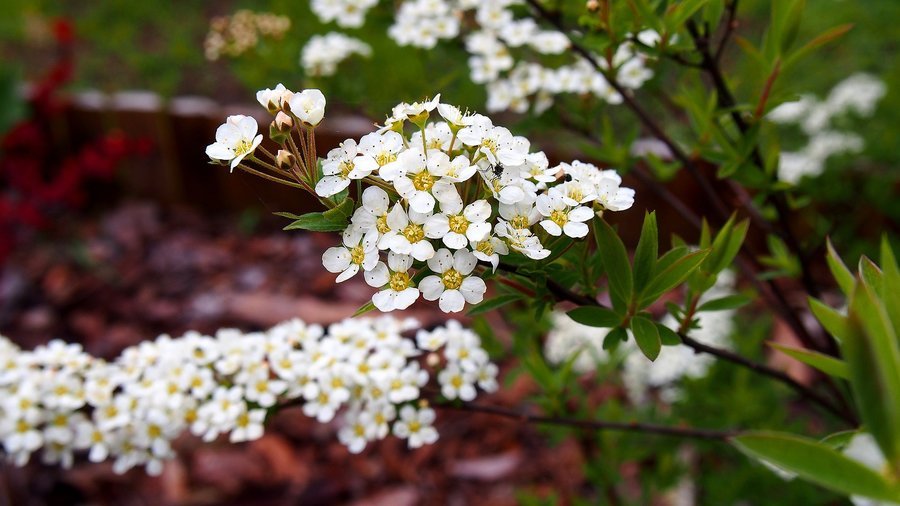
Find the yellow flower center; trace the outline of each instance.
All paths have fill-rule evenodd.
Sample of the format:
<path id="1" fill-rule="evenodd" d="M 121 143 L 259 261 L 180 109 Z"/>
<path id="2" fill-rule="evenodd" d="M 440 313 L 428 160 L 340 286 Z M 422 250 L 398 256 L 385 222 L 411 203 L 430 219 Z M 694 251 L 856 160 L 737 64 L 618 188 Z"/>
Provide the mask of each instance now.
<path id="1" fill-rule="evenodd" d="M 384 234 L 390 231 L 390 228 L 387 222 L 387 215 L 384 215 L 377 218 L 376 223 L 376 228 L 379 233 Z"/>
<path id="2" fill-rule="evenodd" d="M 339 165 L 340 175 L 343 179 L 347 179 L 350 173 L 354 168 L 354 163 L 351 161 L 342 161 Z"/>
<path id="3" fill-rule="evenodd" d="M 427 144 L 427 148 L 430 149 L 438 149 L 438 150 L 442 149 L 442 143 L 440 139 L 436 137 L 431 139 L 430 139 Z"/>
<path id="4" fill-rule="evenodd" d="M 461 285 L 463 280 L 463 276 L 456 270 L 451 268 L 443 274 L 441 279 L 446 289 L 450 290 L 454 290 L 458 289 Z"/>
<path id="5" fill-rule="evenodd" d="M 435 183 L 434 178 L 427 170 L 423 170 L 423 171 L 415 175 L 413 179 L 413 184 L 416 190 L 423 191 L 429 191 Z"/>
<path id="6" fill-rule="evenodd" d="M 463 382 L 461 377 L 457 375 L 458 376 L 453 376 L 450 382 L 453 387 L 458 389 L 462 386 Z"/>
<path id="7" fill-rule="evenodd" d="M 486 138 L 482 141 L 481 146 L 485 148 L 486 148 L 493 153 L 495 153 L 498 147 L 496 142 L 492 139 L 490 138 Z"/>
<path id="8" fill-rule="evenodd" d="M 579 185 L 570 186 L 568 193 L 569 197 L 577 202 L 579 202 L 584 198 L 584 194 L 582 189 Z"/>
<path id="9" fill-rule="evenodd" d="M 468 220 L 462 215 L 454 215 L 449 217 L 449 226 L 450 230 L 456 233 L 460 234 L 464 234 L 468 228 L 469 224 Z"/>
<path id="10" fill-rule="evenodd" d="M 375 160 L 379 166 L 383 166 L 389 163 L 396 161 L 397 157 L 395 154 L 388 152 L 381 152 L 376 155 Z"/>
<path id="11" fill-rule="evenodd" d="M 365 434 L 365 429 L 363 425 L 358 424 L 354 426 L 354 432 L 357 437 L 363 437 Z"/>
<path id="12" fill-rule="evenodd" d="M 410 284 L 410 279 L 409 275 L 405 272 L 393 272 L 390 277 L 389 283 L 391 290 L 399 292 L 405 290 Z"/>
<path id="13" fill-rule="evenodd" d="M 247 427 L 249 424 L 249 417 L 247 413 L 241 413 L 236 421 L 236 425 L 239 427 Z"/>
<path id="14" fill-rule="evenodd" d="M 154 439 L 159 437 L 162 435 L 162 431 L 160 427 L 158 425 L 152 424 L 150 425 L 149 425 L 147 429 L 147 433 L 149 437 Z"/>
<path id="15" fill-rule="evenodd" d="M 234 148 L 235 155 L 238 156 L 244 155 L 250 151 L 253 145 L 252 140 L 248 139 L 241 139 Z"/>
<path id="16" fill-rule="evenodd" d="M 402 235 L 411 243 L 415 243 L 424 239 L 425 234 L 424 229 L 420 226 L 411 222 L 402 232 Z"/>
<path id="17" fill-rule="evenodd" d="M 560 210 L 554 210 L 550 216 L 550 220 L 562 227 L 568 222 L 568 215 L 566 211 Z"/>
<path id="18" fill-rule="evenodd" d="M 527 216 L 521 215 L 517 215 L 510 220 L 509 223 L 513 228 L 520 229 L 525 229 L 529 227 L 529 220 Z"/>
<path id="19" fill-rule="evenodd" d="M 494 248 L 489 239 L 478 243 L 475 250 L 489 256 L 494 253 Z"/>
<path id="20" fill-rule="evenodd" d="M 365 259 L 365 252 L 362 246 L 358 245 L 351 249 L 350 254 L 351 252 L 351 263 L 358 265 L 362 265 Z"/>
<path id="21" fill-rule="evenodd" d="M 421 427 L 422 427 L 420 422 L 416 421 L 411 421 L 408 426 L 411 433 L 416 433 L 420 431 Z"/>

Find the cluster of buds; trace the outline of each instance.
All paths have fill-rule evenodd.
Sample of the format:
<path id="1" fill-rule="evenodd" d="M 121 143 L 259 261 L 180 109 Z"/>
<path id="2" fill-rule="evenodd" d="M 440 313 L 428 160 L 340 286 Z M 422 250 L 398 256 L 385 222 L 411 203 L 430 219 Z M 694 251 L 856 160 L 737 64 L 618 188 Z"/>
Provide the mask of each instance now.
<path id="1" fill-rule="evenodd" d="M 210 23 L 210 29 L 204 43 L 205 54 L 207 59 L 211 61 L 217 60 L 223 55 L 229 57 L 237 57 L 257 46 L 260 38 L 281 39 L 290 28 L 291 24 L 290 18 L 266 12 L 259 13 L 243 9 L 230 16 L 222 16 L 213 18 Z"/>
<path id="2" fill-rule="evenodd" d="M 232 117 L 217 131 L 217 142 L 206 150 L 211 157 L 257 174 L 260 167 L 276 171 L 264 176 L 311 191 L 329 208 L 348 203 L 347 193 L 354 181 L 360 190 L 359 200 L 342 232 L 342 245 L 325 251 L 322 264 L 342 282 L 362 272 L 367 283 L 379 289 L 371 302 L 382 311 L 405 309 L 418 299 L 437 300 L 443 312 L 461 312 L 467 304 L 480 303 L 487 288 L 481 274 L 496 271 L 504 255 L 520 255 L 536 262 L 547 258 L 554 247 L 561 248 L 572 239 L 584 238 L 590 229 L 586 223 L 597 213 L 627 210 L 633 203 L 634 191 L 620 186 L 622 178 L 613 170 L 602 170 L 592 164 L 577 161 L 551 166 L 545 153 L 531 150 L 530 141 L 492 123 L 487 116 L 463 113 L 457 106 L 441 103 L 438 96 L 429 101 L 397 104 L 383 126 L 358 140 L 348 139 L 329 152 L 319 171 L 314 152 L 314 127 L 323 117 L 325 99 L 317 89 L 293 93 L 281 86 L 259 92 L 258 98 L 276 117 L 272 127 L 273 139 L 284 147 L 276 158 L 279 167 L 251 156 L 262 137 L 256 135 L 255 121 L 246 117 Z M 291 130 L 280 130 L 279 123 L 302 124 L 299 133 L 300 151 Z M 240 162 L 246 157 L 260 166 L 255 169 Z"/>
<path id="3" fill-rule="evenodd" d="M 253 440 L 263 436 L 265 419 L 278 409 L 300 404 L 304 413 L 325 424 L 342 415 L 338 438 L 353 452 L 360 452 L 369 442 L 385 438 L 390 433 L 407 440 L 411 448 L 433 443 L 439 436 L 432 424 L 436 415 L 420 395 L 434 373 L 445 398 L 471 400 L 476 396 L 476 385 L 489 392 L 496 389 L 497 366 L 490 363 L 477 335 L 454 322 L 431 331 L 420 330 L 414 339 L 403 336 L 419 326 L 415 321 L 383 316 L 377 319 L 349 319 L 324 328 L 292 319 L 265 332 L 245 333 L 233 329 L 221 330 L 211 337 L 190 331 L 177 339 L 164 335 L 125 350 L 113 363 L 87 355 L 79 345 L 53 341 L 32 351 L 24 351 L 0 336 L 0 441 L 9 460 L 23 466 L 40 449 L 44 463 L 72 466 L 75 452 L 86 452 L 91 462 L 110 460 L 118 474 L 140 465 L 153 475 L 161 472 L 164 461 L 175 456 L 171 442 L 186 430 L 209 442 L 225 434 L 232 443 Z"/>

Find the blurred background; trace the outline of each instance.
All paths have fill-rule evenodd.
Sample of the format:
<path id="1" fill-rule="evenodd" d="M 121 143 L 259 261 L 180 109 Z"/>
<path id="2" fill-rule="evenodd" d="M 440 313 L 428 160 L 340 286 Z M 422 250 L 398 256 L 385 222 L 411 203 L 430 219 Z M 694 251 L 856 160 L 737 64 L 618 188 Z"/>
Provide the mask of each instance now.
<path id="1" fill-rule="evenodd" d="M 265 130 L 268 116 L 254 101 L 255 91 L 282 82 L 289 88 L 320 87 L 330 101 L 319 143 L 320 157 L 345 138 L 362 136 L 397 103 L 442 93 L 444 101 L 484 111 L 485 91 L 470 81 L 465 49 L 446 43 L 431 51 L 399 47 L 385 34 L 392 19 L 386 10 L 373 11 L 364 27 L 349 32 L 372 46 L 372 56 L 350 58 L 332 77 L 307 76 L 300 64 L 300 50 L 311 37 L 334 29 L 318 22 L 305 3 L 294 0 L 145 2 L 114 0 L 56 2 L 5 0 L 0 25 L 0 333 L 27 348 L 54 338 L 81 343 L 93 354 L 112 359 L 124 348 L 163 333 L 208 332 L 228 326 L 259 330 L 291 317 L 327 324 L 350 315 L 372 295 L 361 282 L 336 285 L 321 265 L 321 252 L 337 241 L 330 235 L 284 232 L 276 211 L 302 212 L 316 209 L 306 196 L 208 163 L 204 149 L 227 114 L 253 114 Z M 243 446 L 180 441 L 179 456 L 158 479 L 136 471 L 117 477 L 108 466 L 80 464 L 68 472 L 34 463 L 23 469 L 2 466 L 0 502 L 19 504 L 568 504 L 602 480 L 619 480 L 659 504 L 682 504 L 674 493 L 687 469 L 702 504 L 733 504 L 767 490 L 768 504 L 841 504 L 841 500 L 807 484 L 785 482 L 731 450 L 701 447 L 704 458 L 685 458 L 677 441 L 604 434 L 600 454 L 590 453 L 567 431 L 548 431 L 482 415 L 440 414 L 441 442 L 412 453 L 398 440 L 386 440 L 353 457 L 335 440 L 334 427 L 317 425 L 298 412 L 283 412 L 263 439 Z M 863 72 L 883 82 L 887 91 L 871 114 L 842 118 L 840 128 L 861 138 L 861 148 L 826 158 L 821 174 L 797 180 L 795 222 L 813 246 L 829 234 L 850 262 L 875 250 L 881 232 L 900 233 L 900 149 L 900 32 L 895 28 L 900 6 L 895 0 L 848 1 L 821 0 L 808 3 L 798 38 L 806 41 L 832 26 L 853 22 L 852 31 L 779 78 L 782 92 L 824 98 L 846 77 Z M 757 426 L 810 423 L 778 401 L 786 393 L 726 366 L 714 366 L 706 376 L 685 381 L 679 401 L 643 410 L 639 416 L 652 420 L 681 420 L 698 425 Z M 556 159 L 591 159 L 591 148 L 561 129 L 564 119 L 551 110 L 537 117 L 503 113 L 496 120 L 530 139 Z M 290 26 L 274 35 L 262 35 L 229 54 L 218 51 L 209 34 L 240 9 L 286 17 Z M 535 387 L 502 350 L 515 333 L 512 323 L 482 318 L 469 322 L 491 335 L 508 384 L 486 402 L 514 406 L 528 399 Z M 619 219 L 631 247 L 644 209 L 658 210 L 664 238 L 673 232 L 696 241 L 690 228 L 628 174 L 625 185 L 638 189 L 637 204 Z M 582 387 L 613 416 L 629 409 L 619 379 L 610 371 L 582 377 Z M 759 343 L 781 330 L 763 310 L 741 316 L 739 350 L 762 358 Z M 757 41 L 769 17 L 769 1 L 741 1 L 737 35 Z M 660 61 L 654 78 L 639 93 L 651 107 L 666 108 L 653 98 L 654 91 L 673 86 L 683 74 L 668 61 Z M 668 186 L 703 215 L 704 201 L 688 178 L 663 176 Z M 747 76 L 752 63 L 737 43 L 730 45 L 725 65 L 730 74 Z M 783 124 L 783 150 L 799 152 L 810 139 L 797 125 Z M 414 316 L 437 323 L 442 315 L 421 305 Z M 629 123 L 628 112 L 606 107 L 613 122 Z M 678 117 L 668 127 L 676 135 L 687 131 Z M 578 108 L 577 96 L 560 101 L 559 108 Z M 738 93 L 751 82 L 736 81 Z"/>

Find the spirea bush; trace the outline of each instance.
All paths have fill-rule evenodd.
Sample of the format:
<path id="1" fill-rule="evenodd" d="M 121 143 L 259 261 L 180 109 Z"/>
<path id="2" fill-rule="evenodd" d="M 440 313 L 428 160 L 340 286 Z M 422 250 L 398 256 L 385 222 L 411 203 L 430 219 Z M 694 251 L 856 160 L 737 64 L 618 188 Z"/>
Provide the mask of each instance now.
<path id="1" fill-rule="evenodd" d="M 801 479 L 864 504 L 900 504 L 900 273 L 889 236 L 882 237 L 877 263 L 865 256 L 850 270 L 815 221 L 795 219 L 815 197 L 792 183 L 819 170 L 831 153 L 859 148 L 853 137 L 825 130 L 846 111 L 868 115 L 886 91 L 877 82 L 851 78 L 821 103 L 781 84 L 798 62 L 849 31 L 841 25 L 808 40 L 797 40 L 804 1 L 772 2 L 770 22 L 762 33 L 738 35 L 738 2 L 722 0 L 549 1 L 539 0 L 410 0 L 399 2 L 316 0 L 309 5 L 319 19 L 346 29 L 360 28 L 377 8 L 389 12 L 389 36 L 399 44 L 437 51 L 440 41 L 457 42 L 468 54 L 468 76 L 487 90 L 487 112 L 532 113 L 530 139 L 443 98 L 436 88 L 430 98 L 397 104 L 371 132 L 318 156 L 317 129 L 327 119 L 325 95 L 316 87 L 294 91 L 281 84 L 257 92 L 257 101 L 272 117 L 266 126 L 243 114 L 226 118 L 205 152 L 213 163 L 294 188 L 300 197 L 321 204 L 321 212 L 278 214 L 291 220 L 286 229 L 331 233 L 335 244 L 321 258 L 337 284 L 359 276 L 372 288 L 372 298 L 355 316 L 431 303 L 447 314 L 469 310 L 473 331 L 454 323 L 409 339 L 403 319 L 348 320 L 323 331 L 292 322 L 262 335 L 225 331 L 214 337 L 189 336 L 143 344 L 106 366 L 61 343 L 27 353 L 6 344 L 6 378 L 41 376 L 32 393 L 19 379 L 5 379 L 10 405 L 3 423 L 6 453 L 21 464 L 40 447 L 49 461 L 67 461 L 74 449 L 89 449 L 91 458 L 116 457 L 120 469 L 146 463 L 152 472 L 169 455 L 173 434 L 187 429 L 208 440 L 227 434 L 234 442 L 258 437 L 269 411 L 297 402 L 306 414 L 326 423 L 343 410 L 340 439 L 354 452 L 392 432 L 414 448 L 437 440 L 433 407 L 476 411 L 555 428 L 551 435 L 577 437 L 586 455 L 585 474 L 594 486 L 585 500 L 652 503 L 675 456 L 688 468 L 702 465 L 700 440 L 737 450 L 785 480 Z M 514 330 L 508 349 L 514 374 L 527 374 L 538 388 L 530 407 L 509 408 L 473 402 L 478 392 L 495 390 L 497 371 L 481 342 L 494 332 L 481 313 L 501 311 Z M 353 54 L 379 56 L 365 40 L 332 34 L 312 41 L 301 58 L 309 74 L 340 74 L 339 62 Z M 626 245 L 615 219 L 643 197 L 622 184 L 627 171 L 672 212 L 646 212 L 635 244 Z M 777 123 L 798 122 L 811 141 L 813 171 L 782 148 Z M 544 124 L 586 155 L 559 164 L 538 147 Z M 676 438 L 676 446 L 639 444 L 644 450 L 607 444 L 609 431 Z M 606 463 L 622 454 L 655 472 L 638 473 L 641 487 L 620 486 L 621 466 Z M 805 380 L 760 357 L 761 342 L 802 364 Z M 753 65 L 746 75 L 728 75 L 722 57 L 736 44 Z M 688 240 L 676 234 L 661 244 L 658 222 L 675 217 L 695 232 Z M 764 316 L 771 315 L 788 339 L 752 338 Z M 690 202 L 664 184 L 681 172 L 697 192 Z M 121 397 L 125 421 L 108 429 L 103 413 Z M 728 496 L 712 478 L 705 483 L 725 504 L 748 498 Z M 78 435 L 80 426 L 93 427 L 102 449 Z M 735 457 L 724 450 L 711 450 L 717 467 Z M 93 372 L 116 371 L 100 389 Z M 664 68 L 671 69 L 665 81 L 645 87 Z M 622 395 L 598 392 L 600 379 Z M 703 407 L 681 409 L 684 398 Z M 426 388 L 433 374 L 438 388 Z"/>

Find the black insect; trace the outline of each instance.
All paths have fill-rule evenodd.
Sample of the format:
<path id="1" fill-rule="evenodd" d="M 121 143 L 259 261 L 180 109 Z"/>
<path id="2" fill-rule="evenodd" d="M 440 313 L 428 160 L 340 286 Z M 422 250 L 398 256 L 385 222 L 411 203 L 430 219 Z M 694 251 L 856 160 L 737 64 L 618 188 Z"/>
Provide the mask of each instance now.
<path id="1" fill-rule="evenodd" d="M 572 178 L 571 174 L 566 174 L 564 177 L 564 181 L 567 182 L 572 181 L 573 178 Z"/>
<path id="2" fill-rule="evenodd" d="M 502 174 L 505 169 L 501 162 L 499 162 L 491 167 L 494 174 L 498 177 Z"/>

